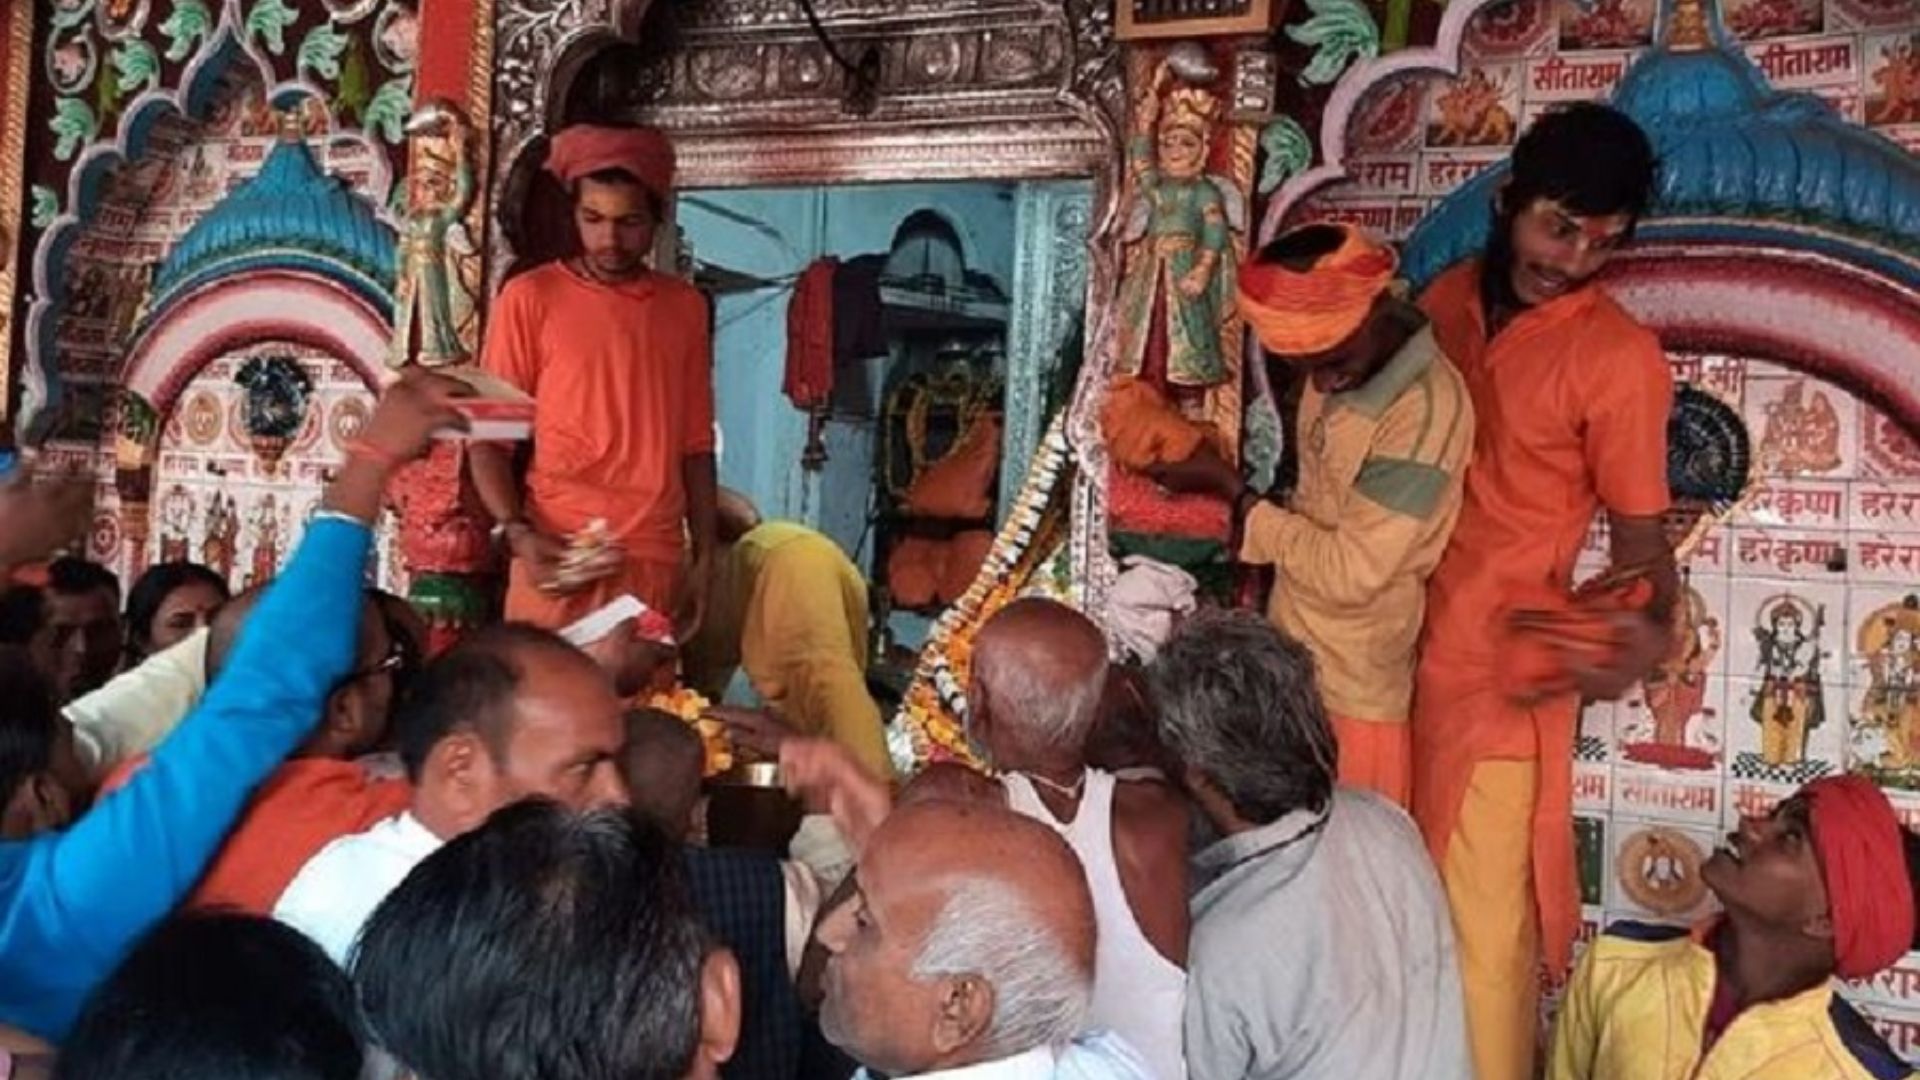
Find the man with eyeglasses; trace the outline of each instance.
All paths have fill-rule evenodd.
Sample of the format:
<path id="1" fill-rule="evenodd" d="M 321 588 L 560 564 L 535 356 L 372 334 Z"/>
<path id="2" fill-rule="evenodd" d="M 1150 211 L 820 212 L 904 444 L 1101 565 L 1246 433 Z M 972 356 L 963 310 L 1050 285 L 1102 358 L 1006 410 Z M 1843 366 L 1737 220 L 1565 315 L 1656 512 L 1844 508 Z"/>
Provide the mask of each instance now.
<path id="1" fill-rule="evenodd" d="M 335 839 L 358 832 L 406 808 L 411 794 L 405 780 L 374 776 L 358 759 L 380 747 L 386 737 L 396 678 L 407 664 L 407 642 L 390 628 L 375 594 L 368 593 L 362 612 L 356 665 L 334 685 L 307 741 L 263 783 L 187 903 L 188 907 L 221 908 L 268 916 L 287 885 L 312 856 Z M 216 678 L 262 591 L 255 589 L 224 605 L 211 626 L 207 647 L 208 679 Z M 143 754 L 117 767 L 103 785 L 103 794 L 125 783 L 147 760 Z"/>

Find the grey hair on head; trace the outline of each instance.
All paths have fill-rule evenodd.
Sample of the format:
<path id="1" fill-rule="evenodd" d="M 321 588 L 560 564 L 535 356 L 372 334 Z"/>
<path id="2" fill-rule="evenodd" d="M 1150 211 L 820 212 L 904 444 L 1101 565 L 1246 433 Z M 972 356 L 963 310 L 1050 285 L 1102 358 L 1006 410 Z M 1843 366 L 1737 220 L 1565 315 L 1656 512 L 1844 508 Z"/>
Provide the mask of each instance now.
<path id="1" fill-rule="evenodd" d="M 1012 888 L 998 881 L 976 880 L 961 885 L 950 895 L 928 932 L 910 974 L 920 982 L 970 974 L 984 979 L 994 991 L 994 1012 L 981 1049 L 983 1060 L 1012 1056 L 1045 1045 L 1060 1045 L 1074 1038 L 1083 1027 L 1091 998 L 1092 973 L 1073 959 L 1065 947 Z"/>
<path id="2" fill-rule="evenodd" d="M 1278 631 L 1264 618 L 1248 611 L 1208 610 L 1191 617 L 1176 632 L 1147 671 L 1161 737 L 1183 762 L 1219 789 L 1240 817 L 1254 824 L 1266 824 L 1298 809 L 1322 810 L 1331 798 L 1337 770 L 1337 745 L 1316 685 L 1313 658 L 1305 647 Z"/>
<path id="3" fill-rule="evenodd" d="M 975 677 L 981 687 L 990 689 L 994 717 L 999 725 L 1017 734 L 1018 742 L 1030 751 L 1078 750 L 1084 746 L 1098 719 L 1110 665 L 1105 653 L 1077 679 L 1063 679 L 1033 657 L 1001 642 L 990 642 L 988 647 L 976 649 L 973 660 Z"/>

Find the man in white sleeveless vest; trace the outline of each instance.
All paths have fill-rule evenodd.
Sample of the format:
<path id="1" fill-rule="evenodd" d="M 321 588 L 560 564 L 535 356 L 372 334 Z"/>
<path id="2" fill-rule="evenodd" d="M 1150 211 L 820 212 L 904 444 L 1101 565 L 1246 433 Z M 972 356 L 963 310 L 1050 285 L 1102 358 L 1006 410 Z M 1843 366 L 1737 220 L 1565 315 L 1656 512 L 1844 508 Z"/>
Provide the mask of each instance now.
<path id="1" fill-rule="evenodd" d="M 1094 904 L 1099 936 L 1089 1026 L 1115 1031 L 1143 1056 L 1162 1080 L 1181 1080 L 1186 1074 L 1180 1041 L 1189 917 L 1187 903 L 1189 808 L 1183 796 L 1158 781 L 1123 781 L 1086 763 L 1086 742 L 1097 718 L 1108 671 L 1107 645 L 1098 627 L 1072 608 L 1044 599 L 1022 599 L 995 614 L 977 634 L 972 660 L 968 731 L 1001 773 L 1008 806 L 1051 827 L 1074 849 L 1084 867 Z"/>

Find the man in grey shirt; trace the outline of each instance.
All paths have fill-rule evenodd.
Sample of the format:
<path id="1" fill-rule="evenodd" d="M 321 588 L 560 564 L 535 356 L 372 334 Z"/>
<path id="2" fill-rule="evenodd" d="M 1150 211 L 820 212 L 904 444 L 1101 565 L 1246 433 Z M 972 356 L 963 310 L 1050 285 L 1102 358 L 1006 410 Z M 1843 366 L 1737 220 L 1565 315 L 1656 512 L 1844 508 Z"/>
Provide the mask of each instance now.
<path id="1" fill-rule="evenodd" d="M 1324 1078 L 1334 1080 L 1450 1080 L 1472 1076 L 1451 921 L 1441 886 L 1416 828 L 1398 807 L 1371 793 L 1335 788 L 1337 748 L 1315 684 L 1308 651 L 1250 612 L 1202 612 L 1180 628 L 1148 671 L 1161 737 L 1184 763 L 1186 780 L 1199 805 L 1224 838 L 1198 855 L 1183 1045 L 1189 1074 L 1197 1080 Z"/>

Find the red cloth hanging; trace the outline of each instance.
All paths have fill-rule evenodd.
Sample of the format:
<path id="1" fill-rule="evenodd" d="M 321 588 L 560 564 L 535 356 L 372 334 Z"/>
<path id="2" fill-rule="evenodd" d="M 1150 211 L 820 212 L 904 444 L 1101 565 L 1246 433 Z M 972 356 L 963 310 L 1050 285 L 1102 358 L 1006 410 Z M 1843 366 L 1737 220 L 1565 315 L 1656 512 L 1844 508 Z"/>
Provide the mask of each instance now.
<path id="1" fill-rule="evenodd" d="M 782 391 L 797 409 L 808 411 L 824 406 L 832 393 L 834 381 L 834 282 L 839 263 L 836 258 L 826 257 L 812 262 L 797 278 L 788 311 L 788 344 Z"/>

